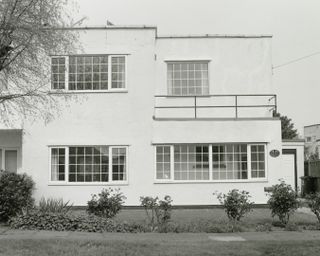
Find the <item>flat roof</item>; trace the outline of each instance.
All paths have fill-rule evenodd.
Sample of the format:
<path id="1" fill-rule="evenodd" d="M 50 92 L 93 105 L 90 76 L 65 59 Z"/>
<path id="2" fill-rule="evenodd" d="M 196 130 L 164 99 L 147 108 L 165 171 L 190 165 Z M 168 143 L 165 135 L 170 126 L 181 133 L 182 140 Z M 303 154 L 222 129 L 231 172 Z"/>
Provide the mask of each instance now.
<path id="1" fill-rule="evenodd" d="M 172 38 L 176 39 L 182 38 L 180 39 L 187 38 L 272 38 L 272 35 L 264 34 L 259 35 L 255 35 L 247 34 L 249 35 L 243 34 L 204 34 L 202 35 L 175 35 L 159 36 L 156 38 L 161 39 L 168 39 Z"/>
<path id="2" fill-rule="evenodd" d="M 312 124 L 314 125 L 309 125 L 303 127 L 305 128 L 315 126 L 320 126 L 320 124 Z"/>
<path id="3" fill-rule="evenodd" d="M 273 36 L 269 34 L 201 34 L 179 35 L 164 35 L 158 36 L 157 33 L 157 26 L 153 25 L 107 25 L 109 26 L 103 25 L 98 25 L 96 26 L 87 26 L 65 27 L 55 28 L 53 29 L 64 30 L 105 30 L 130 29 L 148 29 L 155 30 L 156 32 L 156 38 L 159 39 L 177 39 L 198 38 L 270 38 Z"/>

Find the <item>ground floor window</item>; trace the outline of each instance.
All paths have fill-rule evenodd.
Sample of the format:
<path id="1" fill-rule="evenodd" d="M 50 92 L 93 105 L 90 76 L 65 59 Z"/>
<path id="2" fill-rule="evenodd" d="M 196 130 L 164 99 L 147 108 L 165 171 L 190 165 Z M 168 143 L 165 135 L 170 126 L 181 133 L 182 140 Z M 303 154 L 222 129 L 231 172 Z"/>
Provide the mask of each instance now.
<path id="1" fill-rule="evenodd" d="M 11 172 L 17 172 L 18 164 L 17 165 L 18 159 L 18 151 L 17 149 L 9 148 L 0 148 L 0 170 L 5 170 Z"/>
<path id="2" fill-rule="evenodd" d="M 80 183 L 124 181 L 127 181 L 127 147 L 121 146 L 71 146 L 67 147 L 50 147 L 51 160 L 50 163 L 51 177 L 51 181 L 75 183 L 80 182 Z"/>
<path id="3" fill-rule="evenodd" d="M 196 181 L 211 180 L 245 180 L 266 178 L 266 167 L 265 144 L 242 144 L 211 144 L 203 145 L 199 144 L 163 145 L 156 146 L 156 180 L 163 180 L 188 181 L 192 180 Z"/>

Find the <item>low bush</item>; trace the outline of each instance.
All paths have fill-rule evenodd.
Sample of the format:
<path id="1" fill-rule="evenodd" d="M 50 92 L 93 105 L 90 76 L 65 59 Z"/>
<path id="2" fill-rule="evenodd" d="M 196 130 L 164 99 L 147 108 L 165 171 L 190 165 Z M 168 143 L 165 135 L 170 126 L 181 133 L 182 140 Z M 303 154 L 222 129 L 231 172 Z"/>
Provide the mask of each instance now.
<path id="1" fill-rule="evenodd" d="M 147 223 L 150 228 L 151 231 L 166 232 L 168 232 L 168 224 L 171 218 L 172 204 L 171 206 L 172 201 L 170 196 L 166 196 L 165 195 L 164 200 L 159 200 L 158 196 L 154 198 L 150 197 L 146 196 L 148 197 L 140 197 L 141 207 L 142 205 L 145 210 L 147 218 Z"/>
<path id="2" fill-rule="evenodd" d="M 314 194 L 310 194 L 306 196 L 307 202 L 307 204 L 311 211 L 315 214 L 317 218 L 319 223 L 320 223 L 320 192 L 318 192 Z"/>
<path id="3" fill-rule="evenodd" d="M 20 174 L 4 171 L 0 173 L 0 221 L 7 221 L 9 218 L 21 213 L 23 210 L 27 210 L 33 207 L 34 201 L 32 197 L 32 193 L 34 188 L 34 183 L 32 179 L 25 174 Z"/>
<path id="4" fill-rule="evenodd" d="M 70 205 L 69 202 L 64 203 L 62 198 L 60 199 L 49 198 L 45 199 L 43 196 L 39 202 L 38 208 L 39 212 L 44 213 L 68 213 L 71 209 L 73 205 Z"/>
<path id="5" fill-rule="evenodd" d="M 226 194 L 222 194 L 222 193 L 217 194 L 217 198 L 227 214 L 228 219 L 231 221 L 236 222 L 234 221 L 239 221 L 248 213 L 252 210 L 253 202 L 250 202 L 250 197 L 249 192 L 245 191 L 240 191 L 237 189 L 233 189 Z"/>
<path id="6" fill-rule="evenodd" d="M 256 227 L 256 231 L 259 232 L 271 232 L 272 230 L 272 225 L 270 223 L 266 223 L 264 224 L 258 224 Z"/>
<path id="7" fill-rule="evenodd" d="M 270 197 L 267 203 L 268 203 L 270 210 L 271 208 L 271 213 L 272 217 L 277 216 L 284 227 L 288 222 L 290 217 L 299 206 L 299 203 L 296 192 L 293 190 L 291 186 L 282 181 L 281 182 L 280 184 L 273 185 L 270 193 L 269 194 Z"/>
<path id="8" fill-rule="evenodd" d="M 293 223 L 287 223 L 285 227 L 284 228 L 285 231 L 301 231 L 301 229 L 297 224 Z"/>
<path id="9" fill-rule="evenodd" d="M 108 189 L 103 189 L 102 192 L 97 195 L 96 194 L 92 195 L 92 197 L 90 201 L 88 201 L 87 206 L 87 211 L 89 214 L 93 214 L 97 216 L 103 217 L 110 218 L 114 217 L 121 209 L 123 204 L 126 197 L 121 193 L 119 189 L 115 189 L 107 188 Z"/>
<path id="10" fill-rule="evenodd" d="M 9 223 L 12 228 L 16 229 L 39 230 L 62 231 L 73 231 L 96 232 L 124 232 L 122 233 L 144 232 L 144 228 L 140 225 L 136 224 L 122 223 L 118 223 L 110 219 L 99 217 L 92 215 L 85 215 L 75 216 L 71 214 L 59 213 L 42 212 L 38 211 L 33 211 L 23 214 L 19 215 L 10 219 Z"/>

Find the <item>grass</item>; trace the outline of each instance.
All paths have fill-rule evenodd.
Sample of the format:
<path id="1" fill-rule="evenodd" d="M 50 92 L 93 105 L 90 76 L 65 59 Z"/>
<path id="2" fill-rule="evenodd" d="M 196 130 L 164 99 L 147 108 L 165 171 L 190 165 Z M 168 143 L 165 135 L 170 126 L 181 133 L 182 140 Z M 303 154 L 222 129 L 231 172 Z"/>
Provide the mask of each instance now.
<path id="1" fill-rule="evenodd" d="M 21 255 L 26 256 L 36 255 L 49 256 L 61 255 L 68 256 L 82 255 L 89 256 L 93 255 L 98 256 L 102 255 L 123 256 L 150 256 L 161 255 L 165 256 L 182 255 L 191 255 L 195 256 L 216 255 L 222 256 L 227 255 L 252 256 L 261 255 L 294 256 L 302 255 L 315 256 L 320 254 L 320 245 L 319 241 L 257 241 L 235 242 L 218 242 L 209 240 L 207 236 L 202 235 L 178 234 L 153 235 L 145 234 L 134 235 L 122 234 L 116 234 L 105 238 L 105 240 L 96 240 L 82 239 L 78 240 L 66 239 L 52 239 L 30 240 L 26 239 L 12 240 L 0 240 L 0 256 L 17 256 Z"/>
<path id="2" fill-rule="evenodd" d="M 229 222 L 223 209 L 219 208 L 215 208 L 213 209 L 174 209 L 172 212 L 172 222 L 182 227 L 184 232 L 208 232 L 206 229 L 210 228 L 212 225 L 213 230 L 209 232 L 214 232 L 214 227 L 224 226 Z M 277 218 L 272 219 L 269 208 L 256 208 L 245 217 L 243 219 L 240 224 L 241 231 L 255 231 L 257 226 L 263 224 L 278 224 Z M 143 209 L 124 209 L 117 215 L 116 220 L 121 221 L 133 222 L 141 224 L 145 224 L 145 213 Z M 317 218 L 312 214 L 297 212 L 291 217 L 290 222 L 302 227 L 314 226 L 318 223 Z M 280 228 L 273 227 L 274 231 Z"/>

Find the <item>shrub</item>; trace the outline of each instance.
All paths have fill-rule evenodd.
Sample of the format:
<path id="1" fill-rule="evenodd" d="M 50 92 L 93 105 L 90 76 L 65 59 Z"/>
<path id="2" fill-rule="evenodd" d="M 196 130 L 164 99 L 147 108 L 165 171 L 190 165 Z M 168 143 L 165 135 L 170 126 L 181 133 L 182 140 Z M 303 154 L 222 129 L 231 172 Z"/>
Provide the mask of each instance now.
<path id="1" fill-rule="evenodd" d="M 286 231 L 301 231 L 300 227 L 296 224 L 294 223 L 287 223 L 284 229 Z"/>
<path id="2" fill-rule="evenodd" d="M 156 197 L 155 198 L 147 196 L 148 197 L 140 197 L 141 206 L 143 206 L 145 210 L 149 227 L 150 227 L 151 231 L 167 232 L 168 230 L 168 222 L 169 222 L 171 218 L 172 204 L 171 206 L 172 201 L 170 196 L 165 196 L 163 201 L 158 199 L 160 198 Z"/>
<path id="3" fill-rule="evenodd" d="M 32 193 L 34 188 L 34 182 L 30 177 L 25 174 L 20 174 L 4 171 L 0 173 L 0 221 L 7 221 L 11 217 L 16 215 L 20 213 L 25 209 L 30 209 L 33 205 L 34 201 L 32 197 Z"/>
<path id="4" fill-rule="evenodd" d="M 271 232 L 272 230 L 272 225 L 270 223 L 266 223 L 264 224 L 258 224 L 256 227 L 256 231 L 259 232 Z"/>
<path id="5" fill-rule="evenodd" d="M 319 223 L 320 223 L 320 192 L 318 192 L 314 194 L 310 194 L 306 196 L 307 202 L 307 204 L 311 211 L 315 214 L 317 218 Z"/>
<path id="6" fill-rule="evenodd" d="M 273 185 L 270 193 L 269 194 L 270 197 L 268 201 L 269 206 L 271 210 L 271 213 L 272 217 L 277 216 L 282 224 L 282 225 L 286 225 L 288 222 L 290 217 L 299 206 L 299 201 L 298 201 L 296 192 L 293 190 L 291 186 L 282 181 L 281 182 L 280 184 Z"/>
<path id="7" fill-rule="evenodd" d="M 253 202 L 250 202 L 249 198 L 251 197 L 247 191 L 240 191 L 237 189 L 233 189 L 226 194 L 222 194 L 222 193 L 217 194 L 217 197 L 220 203 L 225 210 L 226 213 L 229 220 L 234 222 L 236 221 L 240 221 L 246 214 L 252 210 Z"/>
<path id="8" fill-rule="evenodd" d="M 69 201 L 65 203 L 64 203 L 62 198 L 58 199 L 51 198 L 45 199 L 43 196 L 39 202 L 38 211 L 44 213 L 68 213 L 72 207 L 73 206 L 69 204 Z"/>
<path id="9" fill-rule="evenodd" d="M 103 189 L 101 193 L 97 196 L 96 194 L 92 195 L 92 197 L 90 201 L 88 201 L 87 205 L 87 211 L 89 214 L 93 214 L 97 216 L 103 217 L 110 218 L 114 217 L 121 209 L 123 204 L 126 197 L 121 193 L 119 189 L 115 189 L 107 188 L 108 189 Z"/>
<path id="10" fill-rule="evenodd" d="M 113 220 L 100 217 L 92 215 L 75 216 L 71 214 L 57 213 L 34 211 L 27 212 L 29 213 L 19 215 L 10 219 L 9 223 L 10 223 L 11 228 L 17 229 L 40 230 L 65 231 L 73 231 L 96 232 L 143 232 L 144 230 L 142 226 L 135 224 L 121 223 L 117 223 Z"/>

